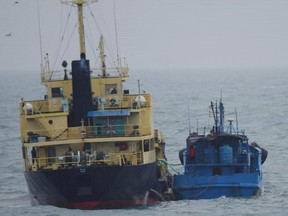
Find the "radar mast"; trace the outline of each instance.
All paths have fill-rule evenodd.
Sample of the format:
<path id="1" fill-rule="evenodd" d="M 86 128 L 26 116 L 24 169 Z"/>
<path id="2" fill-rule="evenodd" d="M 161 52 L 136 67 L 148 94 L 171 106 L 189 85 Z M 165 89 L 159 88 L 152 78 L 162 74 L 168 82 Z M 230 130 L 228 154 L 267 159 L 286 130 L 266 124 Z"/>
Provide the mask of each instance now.
<path id="1" fill-rule="evenodd" d="M 85 38 L 84 27 L 84 23 L 83 18 L 84 20 L 83 13 L 83 5 L 85 5 L 93 3 L 99 1 L 97 0 L 61 0 L 62 3 L 66 4 L 77 5 L 78 11 L 78 30 L 79 36 L 80 50 L 80 54 L 82 53 L 86 54 L 85 45 Z"/>

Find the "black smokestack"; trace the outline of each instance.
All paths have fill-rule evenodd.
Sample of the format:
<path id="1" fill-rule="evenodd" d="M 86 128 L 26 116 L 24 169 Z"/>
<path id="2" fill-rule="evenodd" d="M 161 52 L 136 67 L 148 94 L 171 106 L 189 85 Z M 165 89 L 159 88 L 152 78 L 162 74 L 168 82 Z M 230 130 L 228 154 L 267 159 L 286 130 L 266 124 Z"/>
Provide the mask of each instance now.
<path id="1" fill-rule="evenodd" d="M 72 61 L 72 75 L 73 97 L 73 102 L 72 111 L 69 118 L 69 126 L 81 126 L 81 122 L 82 118 L 86 124 L 87 122 L 87 112 L 92 110 L 93 108 L 91 88 L 89 60 L 86 60 L 85 54 L 81 52 L 81 60 L 78 60 Z"/>

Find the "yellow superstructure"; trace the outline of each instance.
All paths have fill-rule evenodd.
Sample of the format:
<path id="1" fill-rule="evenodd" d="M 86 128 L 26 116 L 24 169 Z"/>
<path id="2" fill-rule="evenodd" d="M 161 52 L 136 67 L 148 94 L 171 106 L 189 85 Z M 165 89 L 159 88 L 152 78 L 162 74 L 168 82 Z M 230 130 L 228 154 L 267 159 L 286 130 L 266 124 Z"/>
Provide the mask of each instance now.
<path id="1" fill-rule="evenodd" d="M 93 69 L 91 71 L 91 91 L 93 103 L 93 110 L 87 113 L 88 119 L 87 123 L 81 122 L 81 126 L 73 127 L 69 126 L 69 116 L 72 109 L 73 111 L 73 97 L 72 78 L 69 71 L 65 68 L 61 71 L 51 72 L 48 67 L 42 71 L 41 76 L 42 82 L 46 87 L 47 92 L 43 100 L 25 101 L 20 102 L 21 126 L 21 139 L 23 143 L 23 156 L 25 160 L 25 170 L 50 169 L 56 169 L 68 165 L 80 165 L 84 158 L 85 163 L 91 164 L 96 163 L 102 163 L 114 165 L 134 164 L 132 165 L 155 162 L 156 158 L 155 145 L 158 149 L 157 154 L 162 159 L 164 159 L 163 149 L 164 142 L 162 133 L 158 131 L 155 132 L 153 127 L 152 106 L 152 99 L 150 94 L 130 94 L 129 90 L 123 88 L 123 83 L 128 76 L 128 68 L 126 67 Z M 34 147 L 34 157 L 36 152 L 37 159 L 33 160 L 31 151 Z M 74 158 L 70 159 L 69 150 Z M 100 45 L 103 44 L 101 36 Z M 66 160 L 69 156 L 70 161 Z"/>

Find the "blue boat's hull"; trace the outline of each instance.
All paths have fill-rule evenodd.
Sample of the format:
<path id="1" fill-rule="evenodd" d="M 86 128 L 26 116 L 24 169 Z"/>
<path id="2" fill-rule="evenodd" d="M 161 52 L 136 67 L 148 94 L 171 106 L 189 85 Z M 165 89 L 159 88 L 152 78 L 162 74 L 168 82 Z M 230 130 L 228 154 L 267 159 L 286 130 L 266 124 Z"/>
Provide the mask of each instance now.
<path id="1" fill-rule="evenodd" d="M 262 189 L 261 180 L 262 176 L 256 173 L 244 173 L 240 174 L 236 174 L 229 176 L 194 176 L 186 174 L 184 175 L 174 175 L 174 192 L 178 199 L 211 199 L 221 197 L 223 196 L 228 197 L 248 197 L 256 195 L 261 193 Z"/>
<path id="2" fill-rule="evenodd" d="M 232 120 L 228 120 L 229 124 L 227 132 L 223 131 L 224 111 L 224 106 L 220 100 L 219 108 L 214 109 L 214 105 L 211 101 L 211 107 L 215 123 L 212 129 L 208 135 L 200 135 L 197 133 L 190 133 L 186 140 L 186 147 L 179 151 L 179 158 L 183 167 L 183 174 L 174 175 L 173 187 L 174 193 L 178 199 L 211 199 L 221 197 L 250 197 L 262 193 L 262 165 L 266 159 L 268 152 L 264 149 L 254 142 L 249 144 L 247 136 L 238 132 L 233 134 L 233 129 Z"/>

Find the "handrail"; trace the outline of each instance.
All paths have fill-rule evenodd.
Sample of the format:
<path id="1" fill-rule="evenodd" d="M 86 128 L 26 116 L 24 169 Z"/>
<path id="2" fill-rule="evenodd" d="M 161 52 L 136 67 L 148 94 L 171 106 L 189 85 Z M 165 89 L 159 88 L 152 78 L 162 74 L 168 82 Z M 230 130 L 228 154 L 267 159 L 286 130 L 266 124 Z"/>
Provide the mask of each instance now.
<path id="1" fill-rule="evenodd" d="M 134 153 L 136 152 L 130 153 L 103 153 L 101 152 L 97 154 L 95 152 L 91 154 L 84 152 L 77 151 L 77 154 L 73 154 L 67 155 L 67 153 L 63 155 L 59 155 L 54 157 L 43 157 L 33 158 L 30 154 L 26 160 L 29 168 L 33 170 L 44 169 L 52 169 L 65 168 L 73 166 L 74 167 L 89 166 L 104 165 L 102 164 L 109 165 L 117 165 L 121 166 L 126 164 L 135 165 L 141 163 L 142 159 L 142 153 L 140 152 Z"/>
<path id="2" fill-rule="evenodd" d="M 63 70 L 59 70 L 57 71 L 42 71 L 41 74 L 41 78 L 42 82 L 57 81 L 66 80 L 64 79 L 65 73 L 65 71 Z M 109 77 L 120 77 L 124 78 L 129 76 L 128 71 L 129 71 L 127 67 L 115 67 L 113 68 L 106 68 L 106 70 L 109 75 Z M 100 78 L 102 73 L 103 68 L 90 68 L 91 72 L 91 78 Z M 67 70 L 66 73 L 68 75 L 68 79 L 72 80 L 70 74 L 71 70 Z"/>
<path id="3" fill-rule="evenodd" d="M 146 127 L 139 125 L 128 124 L 130 125 L 114 125 L 106 126 L 108 125 L 102 126 L 88 126 L 84 127 L 84 132 L 82 127 L 61 128 L 57 128 L 49 130 L 28 130 L 24 131 L 25 134 L 28 134 L 25 141 L 27 143 L 39 142 L 57 140 L 79 139 L 86 138 L 97 138 L 120 137 L 137 137 L 150 135 L 152 134 L 151 127 Z M 52 137 L 47 137 L 45 133 L 54 134 L 56 135 Z"/>
<path id="4" fill-rule="evenodd" d="M 40 114 L 45 115 L 47 114 L 64 113 L 68 114 L 70 110 L 69 111 L 71 104 L 73 107 L 73 100 L 68 100 L 63 97 L 57 97 L 53 98 L 44 100 L 35 100 L 25 101 L 21 102 L 20 107 L 20 113 L 27 116 L 32 118 L 35 115 Z M 104 104 L 103 105 L 104 110 L 111 110 L 128 109 L 135 110 L 146 107 L 151 107 L 151 96 L 148 94 L 131 94 L 127 95 L 123 95 L 120 99 L 120 97 L 116 95 L 108 95 Z M 145 98 L 146 102 L 144 103 L 135 102 L 136 98 L 142 96 Z M 115 101 L 115 97 L 117 97 L 117 103 L 111 103 L 111 100 Z M 99 106 L 98 109 L 100 110 L 103 108 Z M 29 106 L 29 109 L 26 107 Z"/>

